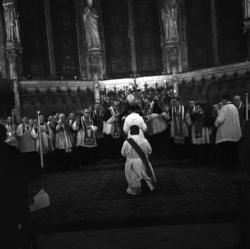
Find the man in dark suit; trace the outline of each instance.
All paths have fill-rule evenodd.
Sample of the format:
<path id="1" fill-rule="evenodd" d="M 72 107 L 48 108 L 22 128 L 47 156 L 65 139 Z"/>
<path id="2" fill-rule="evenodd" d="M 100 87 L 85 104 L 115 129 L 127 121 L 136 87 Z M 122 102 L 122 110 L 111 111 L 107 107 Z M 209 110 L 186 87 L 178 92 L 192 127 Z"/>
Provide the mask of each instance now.
<path id="1" fill-rule="evenodd" d="M 122 138 L 122 132 L 121 117 L 120 102 L 116 100 L 114 100 L 111 106 L 105 110 L 104 111 L 103 118 L 104 124 L 103 122 L 104 143 L 105 148 L 109 148 L 105 153 L 111 158 L 120 158 L 120 147 L 121 149 L 123 139 Z"/>
<path id="2" fill-rule="evenodd" d="M 20 159 L 20 154 L 16 148 L 5 143 L 7 133 L 6 128 L 2 125 L 0 125 L 0 157 L 1 161 L 0 168 L 0 186 L 1 206 L 2 210 L 0 220 L 0 244 L 5 245 L 4 248 L 17 248 L 21 245 L 25 247 L 29 243 L 28 222 L 28 209 L 27 186 L 27 178 L 22 170 Z"/>

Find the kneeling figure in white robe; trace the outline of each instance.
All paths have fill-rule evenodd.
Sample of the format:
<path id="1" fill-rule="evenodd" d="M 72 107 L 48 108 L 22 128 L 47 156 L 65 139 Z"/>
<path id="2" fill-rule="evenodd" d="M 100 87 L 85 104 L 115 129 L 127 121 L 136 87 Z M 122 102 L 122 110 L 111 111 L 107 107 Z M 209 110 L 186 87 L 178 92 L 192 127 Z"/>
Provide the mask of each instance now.
<path id="1" fill-rule="evenodd" d="M 128 184 L 127 193 L 131 195 L 140 195 L 142 191 L 141 186 L 141 181 L 144 180 L 151 191 L 155 189 L 156 178 L 152 167 L 150 163 L 149 164 L 151 176 L 151 178 L 147 172 L 146 166 L 138 154 L 133 148 L 130 143 L 126 140 L 123 145 L 122 148 L 121 152 L 122 156 L 126 157 L 125 169 L 125 173 L 126 179 Z M 139 136 L 139 127 L 138 129 L 138 134 L 135 135 L 131 134 L 130 138 L 132 138 L 142 150 L 145 154 L 147 158 L 152 152 L 152 149 L 147 139 L 143 138 L 144 137 Z"/>

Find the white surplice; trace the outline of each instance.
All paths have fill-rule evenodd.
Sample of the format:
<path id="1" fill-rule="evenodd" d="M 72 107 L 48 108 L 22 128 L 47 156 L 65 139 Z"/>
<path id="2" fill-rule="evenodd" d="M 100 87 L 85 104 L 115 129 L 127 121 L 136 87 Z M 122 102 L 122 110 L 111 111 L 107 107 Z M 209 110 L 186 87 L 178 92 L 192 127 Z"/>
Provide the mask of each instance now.
<path id="1" fill-rule="evenodd" d="M 238 142 L 242 136 L 239 115 L 237 108 L 230 102 L 229 102 L 223 106 L 219 112 L 219 114 L 215 122 L 215 126 L 217 127 L 216 140 L 216 144 L 224 142 Z"/>
<path id="2" fill-rule="evenodd" d="M 124 133 L 130 137 L 130 127 L 134 125 L 138 126 L 140 130 L 140 137 L 144 137 L 144 134 L 147 130 L 147 126 L 144 120 L 139 114 L 135 113 L 132 113 L 126 117 L 124 123 L 123 129 Z"/>
<path id="3" fill-rule="evenodd" d="M 152 182 L 152 180 L 148 175 L 146 171 L 146 167 L 140 157 L 137 153 L 132 147 L 128 141 L 125 141 L 122 147 L 122 148 L 121 152 L 122 156 L 126 157 L 125 169 L 125 173 L 126 179 L 128 184 L 127 193 L 133 195 L 137 195 L 141 194 L 141 180 L 144 180 L 151 191 L 154 190 L 154 186 Z M 152 149 L 148 141 L 144 138 L 139 135 L 133 135 L 129 136 L 136 142 L 146 155 L 147 156 L 151 154 L 152 153 Z M 149 164 L 154 178 L 155 180 L 155 175 L 152 167 L 150 163 Z"/>

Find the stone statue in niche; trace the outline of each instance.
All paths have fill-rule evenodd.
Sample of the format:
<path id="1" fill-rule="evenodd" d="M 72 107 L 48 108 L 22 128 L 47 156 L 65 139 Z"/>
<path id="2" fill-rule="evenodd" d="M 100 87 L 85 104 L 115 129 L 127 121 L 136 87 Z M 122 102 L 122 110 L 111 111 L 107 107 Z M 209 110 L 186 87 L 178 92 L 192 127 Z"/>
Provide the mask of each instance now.
<path id="1" fill-rule="evenodd" d="M 5 3 L 3 4 L 4 8 L 4 16 L 6 28 L 6 36 L 7 42 L 15 42 L 19 43 L 21 42 L 20 37 L 20 31 L 18 17 L 19 17 L 16 11 L 16 8 L 14 4 L 12 3 Z"/>
<path id="2" fill-rule="evenodd" d="M 99 17 L 96 10 L 93 5 L 93 0 L 85 0 L 87 1 L 87 5 L 84 9 L 83 14 L 83 19 L 86 35 L 86 41 L 88 50 L 96 49 L 100 49 L 101 47 L 101 43 L 98 24 L 98 19 Z"/>
<path id="3" fill-rule="evenodd" d="M 250 0 L 244 0 L 244 5 L 245 19 L 250 19 Z"/>
<path id="4" fill-rule="evenodd" d="M 161 17 L 163 22 L 163 26 L 164 32 L 165 42 L 172 41 L 176 41 L 179 39 L 177 21 L 177 4 L 176 0 L 163 0 L 162 4 L 161 13 Z"/>

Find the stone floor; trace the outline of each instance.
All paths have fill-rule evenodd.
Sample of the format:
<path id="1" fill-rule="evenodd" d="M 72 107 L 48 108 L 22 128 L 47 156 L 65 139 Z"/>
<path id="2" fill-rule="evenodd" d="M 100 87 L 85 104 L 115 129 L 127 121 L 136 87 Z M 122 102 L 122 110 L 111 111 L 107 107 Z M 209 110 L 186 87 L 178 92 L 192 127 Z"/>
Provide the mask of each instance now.
<path id="1" fill-rule="evenodd" d="M 107 249 L 105 248 L 114 249 L 164 249 L 168 248 L 173 249 L 229 249 L 238 248 L 239 234 L 235 224 L 229 223 L 220 223 L 214 224 L 211 223 L 207 224 L 198 224 L 170 226 L 139 227 L 115 229 L 97 230 L 62 233 L 43 234 L 38 237 L 37 248 L 42 249 Z"/>
<path id="2" fill-rule="evenodd" d="M 38 232 L 54 233 L 61 232 L 81 231 L 91 229 L 106 229 L 142 226 L 178 225 L 209 222 L 232 222 L 238 219 L 240 210 L 237 189 L 234 183 L 234 179 L 241 179 L 247 177 L 243 171 L 238 172 L 226 170 L 210 166 L 205 166 L 182 164 L 166 164 L 165 166 L 161 164 L 155 168 L 156 173 L 159 183 L 159 188 L 155 193 L 151 193 L 144 187 L 142 197 L 130 197 L 125 194 L 126 184 L 124 173 L 120 165 L 105 168 L 78 170 L 53 174 L 42 177 L 33 182 L 30 187 L 30 194 L 33 195 L 42 188 L 49 194 L 51 201 L 51 206 L 47 208 L 32 213 L 32 219 Z"/>

